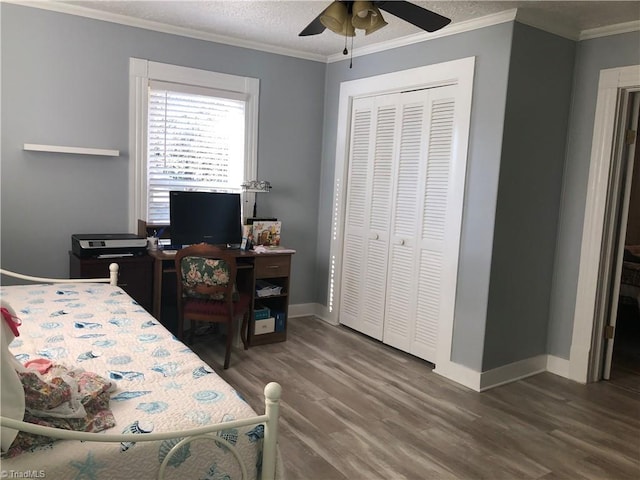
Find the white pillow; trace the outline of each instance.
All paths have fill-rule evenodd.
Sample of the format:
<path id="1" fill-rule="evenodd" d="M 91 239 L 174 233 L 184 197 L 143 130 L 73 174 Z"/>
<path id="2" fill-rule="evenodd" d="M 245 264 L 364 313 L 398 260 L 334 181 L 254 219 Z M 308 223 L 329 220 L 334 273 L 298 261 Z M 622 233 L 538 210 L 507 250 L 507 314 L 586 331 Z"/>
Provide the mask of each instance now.
<path id="1" fill-rule="evenodd" d="M 3 315 L 0 315 L 1 328 L 0 349 L 0 414 L 4 417 L 23 421 L 25 409 L 25 399 L 24 390 L 16 369 L 22 369 L 23 368 L 10 351 L 8 347 L 15 337 L 11 329 Z M 6 452 L 9 448 L 17 435 L 19 431 L 4 427 L 0 427 L 0 442 L 2 451 Z M 15 317 L 15 312 L 5 300 L 0 300 L 1 307 L 7 310 L 11 315 Z"/>

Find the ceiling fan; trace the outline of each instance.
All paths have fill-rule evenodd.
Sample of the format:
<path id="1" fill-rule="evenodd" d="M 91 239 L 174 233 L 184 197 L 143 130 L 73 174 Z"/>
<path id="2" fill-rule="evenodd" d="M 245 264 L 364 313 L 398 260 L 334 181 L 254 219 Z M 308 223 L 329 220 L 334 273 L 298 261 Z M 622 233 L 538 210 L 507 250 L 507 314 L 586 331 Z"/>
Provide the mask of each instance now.
<path id="1" fill-rule="evenodd" d="M 355 36 L 355 29 L 363 29 L 366 35 L 374 32 L 387 25 L 380 12 L 380 8 L 428 32 L 433 32 L 442 28 L 452 21 L 448 18 L 407 1 L 334 1 L 317 16 L 298 36 L 307 36 L 319 34 L 327 28 L 338 34 L 351 37 Z"/>

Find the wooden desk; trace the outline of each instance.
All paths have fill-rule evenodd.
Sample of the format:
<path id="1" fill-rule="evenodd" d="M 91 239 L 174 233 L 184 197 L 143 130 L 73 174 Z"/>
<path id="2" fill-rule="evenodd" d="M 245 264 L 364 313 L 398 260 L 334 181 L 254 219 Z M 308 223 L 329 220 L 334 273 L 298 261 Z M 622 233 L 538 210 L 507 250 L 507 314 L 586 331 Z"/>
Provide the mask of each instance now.
<path id="1" fill-rule="evenodd" d="M 238 269 L 236 282 L 238 290 L 250 293 L 252 298 L 247 337 L 249 345 L 253 346 L 262 344 L 286 341 L 286 336 L 289 300 L 291 252 L 282 252 L 274 251 L 258 254 L 251 251 L 233 250 L 235 255 Z M 153 316 L 161 322 L 163 298 L 163 287 L 164 275 L 171 274 L 176 281 L 175 254 L 166 255 L 162 250 L 148 252 L 154 260 L 153 273 Z M 256 305 L 267 306 L 270 310 L 284 314 L 285 320 L 283 329 L 269 333 L 256 334 L 254 316 L 253 312 Z M 256 297 L 256 279 L 265 280 L 282 288 L 282 294 L 266 297 Z M 175 297 L 171 299 L 165 299 L 175 304 Z"/>
<path id="2" fill-rule="evenodd" d="M 143 255 L 128 257 L 107 258 L 79 257 L 69 250 L 70 266 L 70 278 L 96 278 L 103 277 L 108 270 L 109 264 L 115 262 L 119 264 L 118 284 L 148 312 L 152 312 L 152 265 L 153 259 L 147 255 Z"/>

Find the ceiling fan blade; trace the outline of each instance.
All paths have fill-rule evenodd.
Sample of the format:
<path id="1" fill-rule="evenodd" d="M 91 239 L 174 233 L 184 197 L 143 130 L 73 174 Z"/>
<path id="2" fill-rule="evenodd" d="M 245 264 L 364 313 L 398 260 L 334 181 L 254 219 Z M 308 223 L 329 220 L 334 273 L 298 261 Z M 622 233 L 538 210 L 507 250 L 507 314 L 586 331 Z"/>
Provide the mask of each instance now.
<path id="1" fill-rule="evenodd" d="M 324 12 L 323 10 L 301 33 L 300 31 L 299 36 L 307 36 L 319 34 L 324 31 L 326 27 L 320 22 L 320 17 Z"/>
<path id="2" fill-rule="evenodd" d="M 451 19 L 445 17 L 407 1 L 381 1 L 375 3 L 379 8 L 392 14 L 428 32 L 433 32 L 442 28 L 450 23 Z"/>

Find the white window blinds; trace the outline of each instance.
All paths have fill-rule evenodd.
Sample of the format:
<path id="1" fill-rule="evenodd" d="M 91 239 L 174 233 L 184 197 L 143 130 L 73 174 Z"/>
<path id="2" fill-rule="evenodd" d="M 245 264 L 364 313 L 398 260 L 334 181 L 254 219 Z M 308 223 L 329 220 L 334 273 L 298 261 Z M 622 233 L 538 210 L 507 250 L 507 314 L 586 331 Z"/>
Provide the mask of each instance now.
<path id="1" fill-rule="evenodd" d="M 149 85 L 147 143 L 147 223 L 169 224 L 169 191 L 174 190 L 240 192 L 244 174 L 245 152 L 245 118 L 246 96 L 237 93 L 161 82 L 150 81 Z"/>

